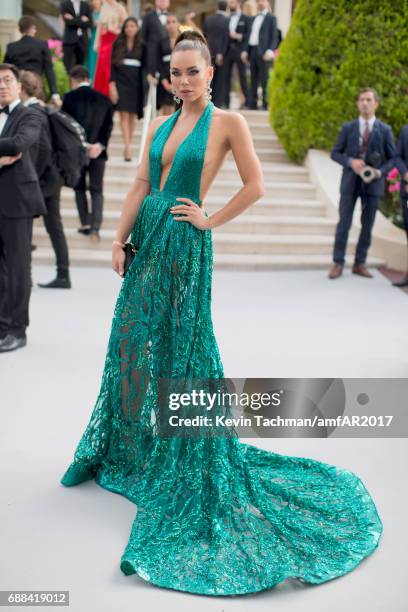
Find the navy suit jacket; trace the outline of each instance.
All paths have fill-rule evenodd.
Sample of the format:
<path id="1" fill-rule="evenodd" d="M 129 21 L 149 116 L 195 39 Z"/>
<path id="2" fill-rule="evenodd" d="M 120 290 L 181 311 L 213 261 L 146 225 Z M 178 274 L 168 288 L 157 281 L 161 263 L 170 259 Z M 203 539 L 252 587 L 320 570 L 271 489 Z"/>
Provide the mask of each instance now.
<path id="1" fill-rule="evenodd" d="M 341 129 L 331 153 L 331 158 L 343 166 L 343 171 L 340 188 L 341 195 L 353 195 L 357 186 L 357 182 L 363 180 L 353 170 L 349 164 L 350 158 L 360 158 L 359 145 L 359 119 L 344 123 Z M 375 179 L 370 184 L 364 184 L 367 195 L 380 197 L 384 195 L 385 186 L 384 183 L 384 176 L 387 172 L 392 167 L 396 153 L 391 127 L 376 118 L 369 140 L 365 159 L 368 159 L 372 153 L 378 153 L 380 156 L 380 160 L 376 167 L 380 170 L 382 174 L 381 178 Z"/>
<path id="2" fill-rule="evenodd" d="M 400 172 L 401 176 L 408 172 L 408 123 L 402 127 L 400 132 L 397 144 L 397 154 L 395 160 L 395 164 Z M 408 194 L 405 189 L 406 184 L 405 184 L 403 179 L 401 177 L 401 190 L 400 192 L 404 199 L 408 198 Z"/>
<path id="3" fill-rule="evenodd" d="M 262 57 L 267 49 L 275 50 L 278 45 L 279 37 L 276 17 L 270 13 L 267 13 L 264 18 L 259 33 L 259 41 L 256 50 L 258 56 Z M 249 32 L 242 50 L 248 52 L 249 50 L 249 39 L 255 19 L 255 15 L 251 20 L 249 28 Z"/>

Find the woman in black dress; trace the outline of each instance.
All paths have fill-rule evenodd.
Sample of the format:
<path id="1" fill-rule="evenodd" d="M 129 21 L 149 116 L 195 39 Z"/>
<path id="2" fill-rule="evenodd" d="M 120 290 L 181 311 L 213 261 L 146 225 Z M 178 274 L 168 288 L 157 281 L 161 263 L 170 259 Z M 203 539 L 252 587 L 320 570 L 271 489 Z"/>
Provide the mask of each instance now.
<path id="1" fill-rule="evenodd" d="M 124 145 L 124 161 L 131 161 L 131 144 L 134 132 L 136 114 L 139 120 L 143 117 L 143 103 L 142 56 L 141 31 L 137 21 L 134 17 L 130 17 L 125 20 L 120 34 L 114 43 L 112 51 L 110 86 L 110 98 L 116 109 L 120 114 L 120 122 Z"/>

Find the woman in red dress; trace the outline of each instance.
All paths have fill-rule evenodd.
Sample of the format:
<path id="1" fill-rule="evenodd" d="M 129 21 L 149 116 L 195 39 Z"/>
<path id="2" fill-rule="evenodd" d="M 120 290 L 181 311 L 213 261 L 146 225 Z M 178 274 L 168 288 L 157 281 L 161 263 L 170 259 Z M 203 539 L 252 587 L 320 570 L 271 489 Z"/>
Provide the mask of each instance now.
<path id="1" fill-rule="evenodd" d="M 95 49 L 98 53 L 94 82 L 94 89 L 109 97 L 109 88 L 112 46 L 121 30 L 123 22 L 127 17 L 127 12 L 124 6 L 115 0 L 105 0 L 102 7 L 96 33 L 95 45 Z"/>

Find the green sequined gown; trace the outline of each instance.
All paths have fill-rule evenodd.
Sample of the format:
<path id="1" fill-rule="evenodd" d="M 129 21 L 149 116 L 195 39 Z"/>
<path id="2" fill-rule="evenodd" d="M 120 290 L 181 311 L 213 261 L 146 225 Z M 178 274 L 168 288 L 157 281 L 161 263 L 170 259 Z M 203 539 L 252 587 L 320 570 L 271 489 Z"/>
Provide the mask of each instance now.
<path id="1" fill-rule="evenodd" d="M 60 482 L 68 487 L 93 478 L 103 488 L 123 495 L 137 505 L 137 513 L 119 566 L 124 574 L 136 574 L 156 585 L 200 594 L 219 595 L 245 594 L 269 588 L 291 576 L 308 583 L 321 583 L 347 573 L 377 548 L 383 527 L 374 502 L 359 477 L 348 470 L 310 459 L 268 452 L 241 442 L 237 436 L 163 439 L 156 435 L 155 419 L 158 376 L 223 378 L 224 372 L 211 320 L 211 290 L 213 259 L 211 230 L 200 231 L 189 222 L 176 222 L 169 211 L 177 196 L 188 197 L 198 204 L 201 173 L 213 107 L 210 101 L 193 129 L 179 147 L 162 191 L 160 187 L 162 150 L 180 113 L 180 108 L 157 128 L 149 151 L 151 191 L 142 202 L 130 239 L 141 247 L 121 285 L 114 313 L 99 395 L 72 462 Z"/>

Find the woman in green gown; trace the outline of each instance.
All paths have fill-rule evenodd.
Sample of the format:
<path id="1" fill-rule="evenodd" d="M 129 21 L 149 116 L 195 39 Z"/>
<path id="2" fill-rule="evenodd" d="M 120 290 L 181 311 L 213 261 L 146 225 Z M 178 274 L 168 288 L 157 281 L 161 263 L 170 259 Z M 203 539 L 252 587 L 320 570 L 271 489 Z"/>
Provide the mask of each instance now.
<path id="1" fill-rule="evenodd" d="M 100 13 L 102 5 L 102 0 L 91 0 L 92 18 L 93 26 L 92 24 L 91 33 L 88 49 L 85 65 L 86 65 L 90 73 L 90 78 L 92 84 L 93 82 L 96 67 L 97 57 L 97 51 L 94 49 L 97 26 L 100 17 Z"/>
<path id="2" fill-rule="evenodd" d="M 194 432 L 185 427 L 176 435 L 162 435 L 160 424 L 169 419 L 169 404 L 162 392 L 168 382 L 183 381 L 188 389 L 195 380 L 223 382 L 224 372 L 211 318 L 211 288 L 213 264 L 212 229 L 235 217 L 264 195 L 263 175 L 247 123 L 241 114 L 217 109 L 210 99 L 210 84 L 213 73 L 208 46 L 200 32 L 183 31 L 172 51 L 170 74 L 175 96 L 183 99 L 183 105 L 173 115 L 157 117 L 150 124 L 145 151 L 134 182 L 125 201 L 112 250 L 112 267 L 123 279 L 114 312 L 100 390 L 91 418 L 80 440 L 73 460 L 60 482 L 67 487 L 92 479 L 107 490 L 122 494 L 137 505 L 137 512 L 120 566 L 125 575 L 133 574 L 162 587 L 210 595 L 238 595 L 270 588 L 290 577 L 312 584 L 322 583 L 349 572 L 377 548 L 383 525 L 372 498 L 359 477 L 349 470 L 304 457 L 286 456 L 241 443 L 233 427 L 223 435 L 212 427 Z M 223 208 L 208 217 L 202 201 L 228 152 L 232 150 L 244 185 Z M 129 235 L 139 249 L 125 276 L 123 244 Z M 228 410 L 216 403 L 212 414 L 229 414 Z"/>

